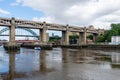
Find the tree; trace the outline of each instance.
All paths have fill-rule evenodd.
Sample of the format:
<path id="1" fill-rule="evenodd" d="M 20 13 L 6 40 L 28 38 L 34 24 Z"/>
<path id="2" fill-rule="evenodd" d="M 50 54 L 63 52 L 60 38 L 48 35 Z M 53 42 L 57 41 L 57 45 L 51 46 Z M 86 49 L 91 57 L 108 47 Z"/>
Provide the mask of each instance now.
<path id="1" fill-rule="evenodd" d="M 80 37 L 77 35 L 71 35 L 70 34 L 69 39 L 78 39 Z"/>
<path id="2" fill-rule="evenodd" d="M 89 35 L 88 34 L 87 39 L 93 40 L 93 35 Z"/>
<path id="3" fill-rule="evenodd" d="M 57 36 L 49 37 L 49 42 L 56 42 L 60 40 L 62 38 L 60 37 L 56 35 Z"/>
<path id="4" fill-rule="evenodd" d="M 111 42 L 111 37 L 114 36 L 119 36 L 120 34 L 120 24 L 111 24 L 111 30 L 107 31 L 104 36 L 105 40 L 108 40 L 106 41 Z"/>
<path id="5" fill-rule="evenodd" d="M 97 37 L 96 42 L 104 42 L 105 40 L 103 35 L 101 35 Z"/>
<path id="6" fill-rule="evenodd" d="M 105 42 L 106 41 L 111 42 L 111 37 L 114 36 L 120 36 L 120 24 L 111 24 L 111 30 L 106 31 L 106 32 L 102 37 L 101 35 L 99 36 L 98 37 L 96 41 L 97 42 Z"/>

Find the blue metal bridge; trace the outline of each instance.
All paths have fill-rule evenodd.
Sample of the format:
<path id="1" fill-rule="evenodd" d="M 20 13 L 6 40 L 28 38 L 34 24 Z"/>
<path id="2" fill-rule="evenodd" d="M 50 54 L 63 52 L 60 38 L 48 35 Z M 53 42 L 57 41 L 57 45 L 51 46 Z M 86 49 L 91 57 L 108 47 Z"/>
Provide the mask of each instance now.
<path id="1" fill-rule="evenodd" d="M 29 28 L 16 28 L 16 36 L 19 37 L 34 37 L 38 39 L 39 38 L 38 34 L 39 35 L 37 31 Z M 6 28 L 0 29 L 0 36 L 9 36 L 9 28 L 7 26 Z"/>

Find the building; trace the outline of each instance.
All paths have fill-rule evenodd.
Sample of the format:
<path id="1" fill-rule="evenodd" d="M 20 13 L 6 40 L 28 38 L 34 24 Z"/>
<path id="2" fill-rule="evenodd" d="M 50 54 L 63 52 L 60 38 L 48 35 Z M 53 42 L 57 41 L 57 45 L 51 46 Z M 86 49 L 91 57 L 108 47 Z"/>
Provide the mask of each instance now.
<path id="1" fill-rule="evenodd" d="M 111 43 L 109 44 L 117 44 L 115 45 L 120 44 L 120 36 L 112 36 L 111 39 Z"/>

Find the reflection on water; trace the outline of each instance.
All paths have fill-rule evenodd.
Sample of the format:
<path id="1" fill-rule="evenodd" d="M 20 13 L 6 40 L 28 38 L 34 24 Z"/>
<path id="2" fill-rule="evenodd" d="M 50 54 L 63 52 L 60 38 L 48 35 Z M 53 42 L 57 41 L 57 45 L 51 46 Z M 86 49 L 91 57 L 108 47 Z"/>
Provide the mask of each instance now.
<path id="1" fill-rule="evenodd" d="M 66 63 L 69 61 L 69 56 L 68 49 L 62 49 L 62 61 Z"/>
<path id="2" fill-rule="evenodd" d="M 115 63 L 120 63 L 120 54 L 112 54 L 112 62 Z"/>
<path id="3" fill-rule="evenodd" d="M 79 50 L 75 49 L 68 49 L 54 48 L 54 49 L 50 51 L 44 50 L 38 51 L 40 50 L 29 49 L 21 48 L 20 51 L 16 52 L 6 52 L 1 46 L 0 48 L 1 52 L 0 53 L 0 73 L 3 79 L 4 80 L 119 80 L 120 76 L 120 52 L 118 51 L 113 51 L 95 50 L 87 50 L 83 49 Z"/>
<path id="4" fill-rule="evenodd" d="M 14 79 L 15 69 L 15 53 L 17 52 L 11 52 L 7 53 L 9 54 L 9 75 L 8 75 L 10 80 L 13 80 Z"/>
<path id="5" fill-rule="evenodd" d="M 41 72 L 45 72 L 47 70 L 46 65 L 46 51 L 45 50 L 41 50 L 40 55 L 40 70 Z"/>

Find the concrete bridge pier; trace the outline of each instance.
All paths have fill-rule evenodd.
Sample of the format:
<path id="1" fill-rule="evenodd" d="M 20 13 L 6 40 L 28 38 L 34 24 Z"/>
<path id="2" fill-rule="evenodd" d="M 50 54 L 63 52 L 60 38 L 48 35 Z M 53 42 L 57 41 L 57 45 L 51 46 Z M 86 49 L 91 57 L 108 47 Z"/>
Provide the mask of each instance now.
<path id="1" fill-rule="evenodd" d="M 15 44 L 15 25 L 16 27 L 15 22 L 15 18 L 12 18 L 11 21 L 11 26 L 9 27 L 10 29 L 9 33 L 10 35 L 9 40 L 9 44 L 10 46 L 14 46 Z"/>
<path id="2" fill-rule="evenodd" d="M 66 31 L 62 31 L 62 40 L 61 44 L 64 45 L 69 45 L 69 36 L 68 25 L 67 26 L 67 27 Z"/>
<path id="3" fill-rule="evenodd" d="M 79 45 L 85 45 L 86 43 L 86 26 L 84 29 L 84 32 L 80 32 L 79 35 Z"/>
<path id="4" fill-rule="evenodd" d="M 5 49 L 7 50 L 14 51 L 19 49 L 21 47 L 17 45 L 16 46 L 15 39 L 15 25 L 16 27 L 15 22 L 15 18 L 12 18 L 11 21 L 11 26 L 8 28 L 10 28 L 9 35 L 10 33 L 9 39 L 9 43 L 5 45 L 4 46 Z"/>
<path id="5" fill-rule="evenodd" d="M 40 34 L 39 43 L 47 44 L 46 43 L 47 39 L 46 35 L 47 37 L 46 30 L 46 22 L 43 22 L 43 29 L 40 29 Z"/>
<path id="6" fill-rule="evenodd" d="M 97 38 L 98 34 L 93 33 L 93 42 L 95 42 Z"/>

